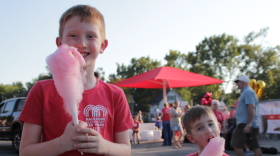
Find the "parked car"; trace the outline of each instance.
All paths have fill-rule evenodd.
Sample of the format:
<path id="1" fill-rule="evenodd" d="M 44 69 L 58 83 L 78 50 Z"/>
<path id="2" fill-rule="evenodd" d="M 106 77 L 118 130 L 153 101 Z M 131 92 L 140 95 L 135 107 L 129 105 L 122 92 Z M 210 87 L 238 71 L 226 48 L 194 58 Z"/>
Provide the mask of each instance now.
<path id="1" fill-rule="evenodd" d="M 0 104 L 0 140 L 10 140 L 12 141 L 12 145 L 15 152 L 15 153 L 19 153 L 19 149 L 21 138 L 22 131 L 23 125 L 18 119 L 25 103 L 26 99 L 26 97 L 16 97 L 18 98 L 14 98 L 3 101 Z"/>

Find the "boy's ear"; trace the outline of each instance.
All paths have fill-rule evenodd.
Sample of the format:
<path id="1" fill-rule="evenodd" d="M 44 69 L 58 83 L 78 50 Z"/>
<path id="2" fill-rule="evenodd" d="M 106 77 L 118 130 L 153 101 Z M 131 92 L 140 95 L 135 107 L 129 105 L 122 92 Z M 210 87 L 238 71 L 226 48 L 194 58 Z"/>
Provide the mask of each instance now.
<path id="1" fill-rule="evenodd" d="M 61 46 L 62 43 L 60 37 L 57 37 L 56 39 L 56 43 L 57 47 Z"/>
<path id="2" fill-rule="evenodd" d="M 218 125 L 220 132 L 221 130 L 221 126 L 219 122 L 218 121 Z"/>
<path id="3" fill-rule="evenodd" d="M 108 40 L 106 38 L 101 45 L 100 54 L 102 54 L 108 45 Z"/>
<path id="4" fill-rule="evenodd" d="M 191 134 L 187 134 L 187 137 L 190 142 L 195 143 L 196 143 L 196 141 L 192 136 Z"/>

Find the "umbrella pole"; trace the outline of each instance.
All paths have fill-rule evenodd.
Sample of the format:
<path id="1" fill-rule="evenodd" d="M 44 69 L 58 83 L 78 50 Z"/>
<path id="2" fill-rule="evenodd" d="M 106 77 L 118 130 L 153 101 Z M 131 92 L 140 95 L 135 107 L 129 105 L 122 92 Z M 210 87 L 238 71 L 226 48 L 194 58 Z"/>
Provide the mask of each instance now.
<path id="1" fill-rule="evenodd" d="M 164 78 L 163 81 L 163 95 L 164 103 L 167 102 L 166 95 L 166 86 Z"/>

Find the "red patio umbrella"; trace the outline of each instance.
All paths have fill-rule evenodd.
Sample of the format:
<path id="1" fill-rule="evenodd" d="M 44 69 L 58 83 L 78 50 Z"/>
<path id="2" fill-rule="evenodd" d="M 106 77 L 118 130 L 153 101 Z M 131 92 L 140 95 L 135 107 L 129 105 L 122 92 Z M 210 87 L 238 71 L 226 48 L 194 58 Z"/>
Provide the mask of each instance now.
<path id="1" fill-rule="evenodd" d="M 119 82 L 113 84 L 121 87 L 142 88 L 147 88 L 152 89 L 159 88 L 163 88 L 163 95 L 165 103 L 166 101 L 166 88 L 174 88 L 189 87 L 207 85 L 213 84 L 224 83 L 221 80 L 202 75 L 178 69 L 171 67 L 164 66 L 164 67 L 157 68 L 138 75 L 131 77 Z"/>

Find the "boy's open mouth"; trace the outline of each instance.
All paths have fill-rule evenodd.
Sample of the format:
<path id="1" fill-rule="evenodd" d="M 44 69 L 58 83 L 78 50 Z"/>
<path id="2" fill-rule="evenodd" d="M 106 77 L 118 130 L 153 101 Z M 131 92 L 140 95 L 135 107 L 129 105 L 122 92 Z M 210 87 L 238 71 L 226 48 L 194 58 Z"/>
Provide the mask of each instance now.
<path id="1" fill-rule="evenodd" d="M 208 142 L 215 137 L 213 136 L 212 136 L 208 138 Z"/>
<path id="2" fill-rule="evenodd" d="M 91 53 L 84 52 L 80 52 L 80 54 L 84 57 L 89 55 Z"/>

